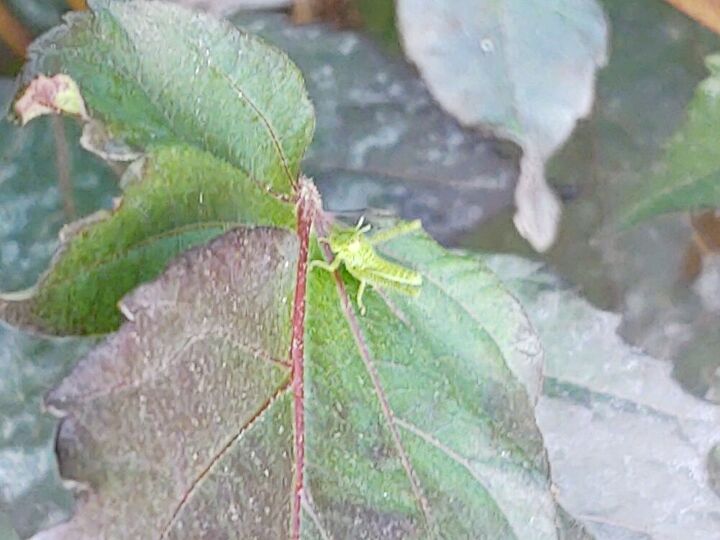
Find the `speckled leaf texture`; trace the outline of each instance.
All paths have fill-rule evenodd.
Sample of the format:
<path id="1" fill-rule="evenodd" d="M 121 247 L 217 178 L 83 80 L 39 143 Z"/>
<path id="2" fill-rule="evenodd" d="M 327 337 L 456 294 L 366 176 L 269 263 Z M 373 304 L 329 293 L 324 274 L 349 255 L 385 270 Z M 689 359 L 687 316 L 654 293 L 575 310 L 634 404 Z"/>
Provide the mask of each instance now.
<path id="1" fill-rule="evenodd" d="M 540 347 L 519 306 L 490 272 L 474 259 L 450 255 L 421 233 L 389 244 L 386 254 L 421 271 L 426 282 L 418 299 L 370 290 L 367 294 L 368 315 L 362 318 L 356 334 L 342 310 L 335 282 L 326 272 L 312 272 L 308 285 L 306 334 L 306 459 L 301 532 L 304 538 L 561 538 L 561 511 L 553 500 L 546 455 L 532 414 L 539 378 Z M 297 249 L 296 236 L 278 228 L 237 229 L 178 258 L 157 281 L 144 285 L 123 300 L 123 310 L 131 319 L 89 355 L 49 397 L 49 405 L 66 413 L 57 440 L 62 475 L 85 485 L 72 521 L 40 534 L 38 538 L 288 538 L 293 468 L 291 391 L 289 384 L 290 313 Z M 384 400 L 392 412 L 390 421 L 380 410 Z M 401 464 L 400 453 L 408 455 L 410 472 Z M 400 446 L 393 441 L 392 431 L 399 433 Z M 357 286 L 345 275 L 352 294 Z"/>
<path id="2" fill-rule="evenodd" d="M 297 178 L 300 160 L 312 136 L 315 118 L 299 71 L 282 52 L 224 22 L 160 2 L 109 2 L 98 0 L 90 3 L 93 12 L 68 15 L 66 24 L 50 31 L 31 47 L 30 59 L 20 80 L 26 83 L 41 74 L 68 73 L 77 83 L 95 123 L 101 122 L 114 138 L 145 152 L 144 161 L 131 167 L 124 196 L 112 212 L 103 212 L 63 230 L 60 249 L 50 270 L 32 290 L 0 298 L 0 316 L 13 323 L 54 334 L 97 334 L 115 330 L 122 320 L 116 306 L 119 299 L 138 284 L 158 275 L 172 257 L 239 224 L 290 226 L 294 221 L 293 207 L 285 202 Z"/>
<path id="3" fill-rule="evenodd" d="M 658 168 L 658 172 L 648 176 L 647 180 L 629 196 L 622 219 L 624 224 L 633 224 L 656 215 L 669 212 L 686 210 L 695 211 L 717 207 L 720 202 L 720 53 L 706 58 L 706 64 L 711 75 L 699 85 L 687 111 L 687 119 L 668 146 L 665 158 Z"/>
<path id="4" fill-rule="evenodd" d="M 311 136 L 314 119 L 300 76 L 282 53 L 222 23 L 156 2 L 91 1 L 92 12 L 75 15 L 36 43 L 24 78 L 66 72 L 76 81 L 91 116 L 125 144 L 143 152 L 143 158 L 130 166 L 122 179 L 123 196 L 112 209 L 65 229 L 53 266 L 27 298 L 1 304 L 6 318 L 59 333 L 98 334 L 120 328 L 91 351 L 47 398 L 46 405 L 62 417 L 56 442 L 60 473 L 77 488 L 76 509 L 71 521 L 40 533 L 37 538 L 85 539 L 186 538 L 287 538 L 290 534 L 294 496 L 300 492 L 302 538 L 581 538 L 584 533 L 555 502 L 545 448 L 533 414 L 542 383 L 540 345 L 519 304 L 477 259 L 450 254 L 421 232 L 382 245 L 384 255 L 423 274 L 423 289 L 417 298 L 371 288 L 364 297 L 368 315 L 358 318 L 344 300 L 357 294 L 357 281 L 344 272 L 340 282 L 320 269 L 309 273 L 304 308 L 304 412 L 294 409 L 290 354 L 292 329 L 298 330 L 294 299 L 298 282 L 298 235 L 292 230 L 298 164 Z M 304 460 L 297 459 L 294 430 L 298 416 L 304 420 Z M 291 481 L 302 462 L 305 481 L 298 492 Z M 313 258 L 321 255 L 313 238 Z"/>
<path id="5" fill-rule="evenodd" d="M 28 296 L 0 298 L 0 316 L 17 325 L 38 328 L 46 333 L 73 334 L 79 335 L 103 333 L 115 330 L 122 320 L 117 307 L 118 300 L 138 284 L 158 275 L 175 255 L 195 245 L 199 245 L 241 223 L 250 223 L 290 227 L 294 222 L 293 207 L 267 195 L 237 169 L 203 151 L 189 147 L 164 147 L 154 150 L 139 166 L 136 178 L 128 174 L 122 200 L 112 212 L 102 211 L 61 231 L 61 245 L 49 270 Z"/>

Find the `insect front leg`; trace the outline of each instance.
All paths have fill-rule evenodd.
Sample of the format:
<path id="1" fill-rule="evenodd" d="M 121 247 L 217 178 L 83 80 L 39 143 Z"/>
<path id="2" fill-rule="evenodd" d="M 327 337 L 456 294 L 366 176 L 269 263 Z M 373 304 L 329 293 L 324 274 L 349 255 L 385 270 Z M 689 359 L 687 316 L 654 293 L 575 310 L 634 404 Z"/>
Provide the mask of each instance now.
<path id="1" fill-rule="evenodd" d="M 310 270 L 317 267 L 332 273 L 336 271 L 339 267 L 342 261 L 339 257 L 335 256 L 331 264 L 321 260 L 314 260 L 310 262 Z"/>

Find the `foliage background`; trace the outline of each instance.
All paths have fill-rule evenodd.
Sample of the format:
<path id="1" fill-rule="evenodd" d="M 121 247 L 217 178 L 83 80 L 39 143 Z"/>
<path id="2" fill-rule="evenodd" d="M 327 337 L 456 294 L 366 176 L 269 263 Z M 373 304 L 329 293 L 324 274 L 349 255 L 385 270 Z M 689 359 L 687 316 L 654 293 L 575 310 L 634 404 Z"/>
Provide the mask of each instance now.
<path id="1" fill-rule="evenodd" d="M 610 64 L 600 74 L 593 116 L 582 122 L 567 145 L 550 163 L 549 178 L 565 199 L 566 213 L 557 245 L 542 257 L 529 250 L 511 226 L 512 187 L 517 173 L 517 150 L 509 144 L 461 127 L 437 107 L 417 75 L 400 57 L 389 15 L 368 20 L 382 45 L 350 32 L 337 32 L 324 27 L 288 28 L 282 16 L 240 15 L 234 20 L 285 48 L 303 70 L 318 110 L 318 135 L 303 168 L 316 177 L 330 209 L 352 211 L 369 206 L 392 209 L 407 217 L 421 217 L 432 233 L 450 245 L 488 252 L 510 252 L 539 262 L 535 265 L 501 257 L 493 261 L 524 301 L 545 342 L 552 343 L 550 376 L 538 415 L 559 479 L 573 493 L 579 512 L 593 513 L 597 508 L 583 498 L 582 480 L 609 487 L 600 499 L 625 510 L 586 520 L 600 538 L 649 532 L 631 517 L 643 512 L 665 520 L 650 509 L 626 504 L 652 492 L 658 499 L 675 501 L 680 509 L 686 498 L 700 497 L 706 504 L 695 520 L 672 522 L 664 532 L 701 538 L 715 530 L 713 494 L 690 484 L 681 486 L 664 466 L 641 468 L 637 478 L 650 478 L 668 491 L 624 492 L 607 477 L 591 477 L 587 471 L 611 467 L 612 458 L 630 455 L 639 463 L 678 465 L 678 454 L 690 451 L 661 426 L 686 425 L 682 432 L 694 441 L 709 440 L 718 415 L 712 405 L 720 399 L 720 361 L 716 355 L 720 284 L 714 255 L 708 255 L 702 275 L 691 283 L 683 274 L 684 254 L 691 247 L 693 231 L 685 214 L 668 215 L 623 232 L 616 229 L 616 214 L 632 188 L 648 181 L 662 158 L 665 145 L 681 125 L 696 85 L 707 76 L 703 58 L 718 49 L 718 37 L 661 2 L 608 0 L 602 2 L 613 28 Z M 0 507 L 22 538 L 68 515 L 72 502 L 58 482 L 52 452 L 54 421 L 37 413 L 42 395 L 67 373 L 77 355 L 91 345 L 84 340 L 38 339 L 4 326 L 0 330 L 0 369 L 9 375 L 0 381 Z M 60 226 L 67 221 L 57 183 L 57 162 L 36 157 L 54 155 L 57 149 L 49 119 L 20 130 L 5 123 L 0 131 L 0 290 L 14 290 L 33 284 L 50 259 Z M 72 121 L 61 121 L 69 145 L 74 197 L 79 216 L 110 205 L 117 192 L 117 173 L 77 146 L 78 128 Z M 572 455 L 570 424 L 562 425 L 556 419 L 570 417 L 582 424 L 588 411 L 605 423 L 598 426 L 592 449 L 607 445 L 608 462 L 593 462 L 594 454 Z M 55 23 L 63 6 L 10 5 L 34 33 Z M 589 358 L 576 376 L 567 367 L 575 362 L 566 351 L 608 346 L 608 353 L 593 366 Z M 611 369 L 603 363 L 610 356 L 627 366 L 615 378 L 591 388 L 587 381 Z M 622 336 L 667 364 L 637 354 L 622 343 L 607 339 L 619 323 Z M 441 153 L 452 156 L 442 164 L 429 158 L 434 146 L 450 139 L 455 142 Z M 631 397 L 620 388 L 622 379 L 646 383 Z M 669 379 L 670 370 L 689 395 L 706 400 L 702 403 L 678 392 Z M 0 84 L 6 102 L 14 85 L 8 78 Z M 700 445 L 692 445 L 690 462 L 702 461 Z M 618 447 L 620 440 L 636 439 L 639 448 Z M 619 318 L 599 312 L 597 308 L 621 313 Z M 544 264 L 564 281 L 547 276 Z M 654 401 L 652 389 L 662 395 L 665 402 Z M 586 297 L 594 308 L 576 298 Z"/>

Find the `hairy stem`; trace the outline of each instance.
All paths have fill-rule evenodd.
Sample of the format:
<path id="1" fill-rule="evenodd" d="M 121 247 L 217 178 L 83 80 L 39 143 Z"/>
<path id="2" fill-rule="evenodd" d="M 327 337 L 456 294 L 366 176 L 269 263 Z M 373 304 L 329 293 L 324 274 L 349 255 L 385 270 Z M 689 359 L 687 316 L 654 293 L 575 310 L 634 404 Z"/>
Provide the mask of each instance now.
<path id="1" fill-rule="evenodd" d="M 56 165 L 58 176 L 59 191 L 61 196 L 65 220 L 70 222 L 76 219 L 77 215 L 74 198 L 70 167 L 70 152 L 62 119 L 58 116 L 53 116 L 51 120 L 56 149 Z"/>
<path id="2" fill-rule="evenodd" d="M 299 241 L 299 252 L 296 276 L 296 283 L 292 317 L 292 336 L 290 353 L 292 368 L 292 387 L 294 395 L 294 439 L 295 471 L 291 525 L 291 539 L 296 540 L 300 537 L 302 503 L 304 480 L 304 452 L 305 448 L 304 411 L 304 331 L 309 244 L 312 225 L 315 216 L 321 209 L 320 197 L 313 183 L 308 179 L 301 177 L 297 207 L 297 233 Z"/>

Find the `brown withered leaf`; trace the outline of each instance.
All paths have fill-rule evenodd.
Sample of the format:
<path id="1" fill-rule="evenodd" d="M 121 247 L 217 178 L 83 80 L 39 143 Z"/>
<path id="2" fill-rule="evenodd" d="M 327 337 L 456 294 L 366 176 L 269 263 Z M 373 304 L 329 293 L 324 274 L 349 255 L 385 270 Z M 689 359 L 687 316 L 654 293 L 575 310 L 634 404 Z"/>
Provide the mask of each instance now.
<path id="1" fill-rule="evenodd" d="M 720 34 L 720 0 L 665 0 L 678 9 L 714 31 Z"/>

